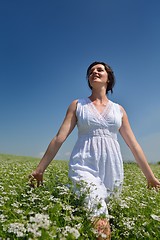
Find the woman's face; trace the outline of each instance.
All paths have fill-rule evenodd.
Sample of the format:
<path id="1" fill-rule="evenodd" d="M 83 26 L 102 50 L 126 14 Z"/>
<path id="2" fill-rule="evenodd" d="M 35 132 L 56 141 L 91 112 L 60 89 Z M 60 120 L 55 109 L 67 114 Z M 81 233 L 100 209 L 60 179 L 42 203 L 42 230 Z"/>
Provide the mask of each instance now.
<path id="1" fill-rule="evenodd" d="M 100 83 L 107 87 L 107 84 L 106 84 L 108 80 L 108 74 L 106 70 L 105 69 L 104 65 L 100 64 L 96 64 L 98 65 L 95 65 L 90 69 L 88 79 L 91 86 L 92 88 L 95 84 Z"/>

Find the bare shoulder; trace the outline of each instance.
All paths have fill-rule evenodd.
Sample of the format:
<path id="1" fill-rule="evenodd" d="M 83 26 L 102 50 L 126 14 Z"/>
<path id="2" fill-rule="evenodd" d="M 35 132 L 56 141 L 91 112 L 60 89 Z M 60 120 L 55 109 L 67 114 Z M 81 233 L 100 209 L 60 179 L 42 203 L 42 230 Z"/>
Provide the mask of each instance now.
<path id="1" fill-rule="evenodd" d="M 71 105 L 76 106 L 78 101 L 78 99 L 76 99 L 72 101 Z"/>
<path id="2" fill-rule="evenodd" d="M 122 113 L 123 113 L 123 116 L 127 116 L 127 115 L 126 111 L 122 105 L 118 104 Z"/>
<path id="3" fill-rule="evenodd" d="M 76 110 L 78 99 L 74 100 L 73 100 L 69 106 L 68 109 L 69 112 L 75 112 Z"/>

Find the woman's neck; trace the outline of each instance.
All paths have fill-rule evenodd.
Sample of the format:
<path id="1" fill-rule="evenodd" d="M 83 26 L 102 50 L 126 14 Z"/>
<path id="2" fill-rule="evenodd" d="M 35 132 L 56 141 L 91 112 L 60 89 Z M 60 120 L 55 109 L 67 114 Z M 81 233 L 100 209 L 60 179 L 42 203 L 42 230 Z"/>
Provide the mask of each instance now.
<path id="1" fill-rule="evenodd" d="M 106 90 L 100 90 L 102 91 L 97 90 L 99 91 L 93 90 L 92 89 L 92 93 L 89 98 L 93 101 L 100 101 L 101 102 L 108 101 L 108 98 L 106 94 Z"/>

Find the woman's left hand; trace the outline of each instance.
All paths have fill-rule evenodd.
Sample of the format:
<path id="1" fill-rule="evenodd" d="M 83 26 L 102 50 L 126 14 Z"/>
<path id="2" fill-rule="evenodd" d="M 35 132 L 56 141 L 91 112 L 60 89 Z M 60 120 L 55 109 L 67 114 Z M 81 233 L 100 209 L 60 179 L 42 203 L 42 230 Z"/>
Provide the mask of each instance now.
<path id="1" fill-rule="evenodd" d="M 36 171 L 32 172 L 33 173 L 29 175 L 29 183 L 30 187 L 34 187 L 32 188 L 39 187 L 41 185 L 43 185 L 43 173 L 39 172 L 35 170 Z"/>
<path id="2" fill-rule="evenodd" d="M 156 178 L 151 179 L 147 180 L 148 184 L 148 188 L 156 188 L 154 189 L 159 190 L 160 188 L 160 183 L 158 179 Z"/>

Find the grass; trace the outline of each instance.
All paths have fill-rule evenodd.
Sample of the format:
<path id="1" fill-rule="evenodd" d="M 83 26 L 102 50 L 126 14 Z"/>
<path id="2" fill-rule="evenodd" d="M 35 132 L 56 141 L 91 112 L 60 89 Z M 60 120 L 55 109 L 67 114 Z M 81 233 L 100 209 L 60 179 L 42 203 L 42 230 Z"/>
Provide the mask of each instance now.
<path id="1" fill-rule="evenodd" d="M 0 239 L 7 240 L 21 239 L 25 240 L 48 239 L 46 240 L 56 239 L 65 240 L 80 239 L 78 240 L 96 239 L 96 234 L 92 226 L 90 218 L 90 212 L 84 207 L 83 202 L 84 196 L 78 197 L 73 193 L 72 188 L 68 188 L 69 181 L 68 176 L 68 161 L 54 160 L 45 173 L 44 186 L 35 189 L 31 189 L 28 184 L 28 176 L 37 165 L 39 159 L 28 157 L 23 157 L 0 154 Z M 146 181 L 137 165 L 133 163 L 124 164 L 125 176 L 123 190 L 120 198 L 115 198 L 111 200 L 108 206 L 112 231 L 112 240 L 116 239 L 142 239 L 149 240 L 160 239 L 160 193 L 153 190 L 148 190 L 146 186 Z M 160 177 L 160 165 L 151 165 L 152 170 L 159 179 Z"/>

